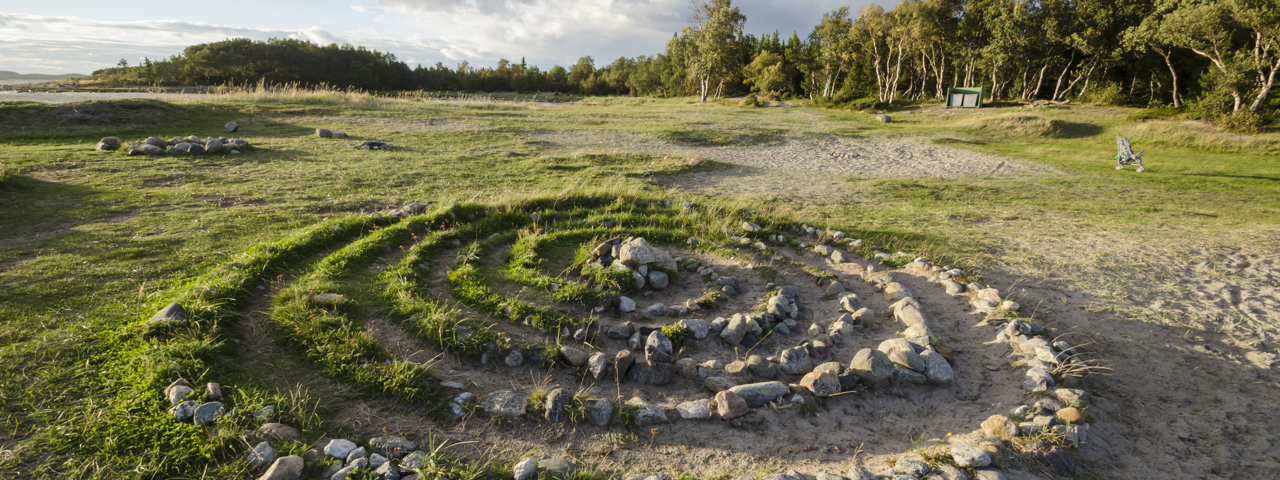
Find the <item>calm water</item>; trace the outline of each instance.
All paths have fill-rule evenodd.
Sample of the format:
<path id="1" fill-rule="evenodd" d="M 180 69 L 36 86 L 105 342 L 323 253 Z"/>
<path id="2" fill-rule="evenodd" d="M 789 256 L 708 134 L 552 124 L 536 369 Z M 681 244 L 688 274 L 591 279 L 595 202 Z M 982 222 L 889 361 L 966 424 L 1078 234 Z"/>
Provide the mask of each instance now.
<path id="1" fill-rule="evenodd" d="M 21 101 L 51 103 L 78 102 L 92 100 L 99 100 L 137 98 L 160 99 L 167 100 L 197 98 L 201 94 L 168 94 L 125 92 L 70 92 L 58 93 L 36 92 L 23 92 L 0 90 L 0 102 Z"/>

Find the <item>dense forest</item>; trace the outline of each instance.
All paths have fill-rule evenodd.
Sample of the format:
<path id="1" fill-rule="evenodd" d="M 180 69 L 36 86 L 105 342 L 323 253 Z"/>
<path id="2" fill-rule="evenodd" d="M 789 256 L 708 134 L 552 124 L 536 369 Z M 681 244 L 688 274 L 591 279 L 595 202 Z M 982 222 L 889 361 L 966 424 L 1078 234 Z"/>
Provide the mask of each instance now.
<path id="1" fill-rule="evenodd" d="M 1279 102 L 1273 90 L 1280 64 L 1280 0 L 904 0 L 891 10 L 869 4 L 855 15 L 846 7 L 829 12 L 807 36 L 744 33 L 745 16 L 727 0 L 711 0 L 695 5 L 688 26 L 673 35 L 662 54 L 619 59 L 600 67 L 587 55 L 567 69 L 558 65 L 546 70 L 501 59 L 495 67 L 476 67 L 466 63 L 412 68 L 390 54 L 348 45 L 322 45 L 287 39 L 260 41 L 237 39 L 188 47 L 181 55 L 131 66 L 122 60 L 120 66 L 93 73 L 107 82 L 170 85 L 209 85 L 255 83 L 295 83 L 376 90 L 547 91 L 594 95 L 697 96 L 703 99 L 748 93 L 780 97 L 804 97 L 826 105 L 868 106 L 941 99 L 949 86 L 981 86 L 993 100 L 1082 100 L 1110 104 L 1187 107 L 1202 112 L 1255 116 L 1275 111 Z"/>

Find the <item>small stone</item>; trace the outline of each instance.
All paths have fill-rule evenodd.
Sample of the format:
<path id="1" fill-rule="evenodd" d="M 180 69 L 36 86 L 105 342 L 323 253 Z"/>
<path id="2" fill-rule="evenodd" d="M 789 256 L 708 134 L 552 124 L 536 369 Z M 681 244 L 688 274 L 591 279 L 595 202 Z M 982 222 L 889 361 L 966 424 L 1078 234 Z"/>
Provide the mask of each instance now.
<path id="1" fill-rule="evenodd" d="M 661 407 L 652 404 L 639 397 L 633 397 L 626 402 L 627 405 L 637 407 L 636 418 L 636 425 L 641 426 L 667 422 L 666 410 Z"/>
<path id="2" fill-rule="evenodd" d="M 954 281 L 950 280 L 944 280 L 941 282 L 944 287 L 946 293 L 950 295 L 959 295 L 965 291 L 964 287 L 960 284 Z"/>
<path id="3" fill-rule="evenodd" d="M 982 430 L 986 435 L 1006 440 L 1010 439 L 1018 435 L 1018 426 L 1008 418 L 1002 415 L 993 415 L 981 423 Z"/>
<path id="4" fill-rule="evenodd" d="M 860 299 L 856 294 L 848 293 L 849 294 L 842 295 L 839 301 L 840 307 L 846 312 L 856 312 L 860 307 Z"/>
<path id="5" fill-rule="evenodd" d="M 990 454 L 987 451 L 980 448 L 964 445 L 954 445 L 950 446 L 952 459 L 962 468 L 977 468 L 989 466 L 991 462 Z"/>
<path id="6" fill-rule="evenodd" d="M 528 402 L 528 398 L 526 394 L 512 390 L 499 390 L 486 395 L 481 405 L 484 410 L 491 415 L 516 416 L 520 416 L 525 414 Z"/>
<path id="7" fill-rule="evenodd" d="M 1055 384 L 1050 374 L 1042 368 L 1036 367 L 1028 370 L 1025 375 L 1026 379 L 1024 382 L 1025 389 L 1031 392 L 1035 392 L 1046 391 Z"/>
<path id="8" fill-rule="evenodd" d="M 258 480 L 295 480 L 301 477 L 303 470 L 305 466 L 305 462 L 302 457 L 295 455 L 290 455 L 276 460 L 271 466 Z"/>
<path id="9" fill-rule="evenodd" d="M 636 361 L 626 374 L 627 380 L 644 385 L 659 386 L 669 384 L 674 375 L 674 369 L 672 365 L 667 363 L 659 363 L 646 360 Z"/>
<path id="10" fill-rule="evenodd" d="M 620 378 L 625 377 L 630 369 L 634 364 L 636 360 L 635 354 L 627 350 L 622 350 L 616 353 L 614 362 L 615 366 L 615 374 Z"/>
<path id="11" fill-rule="evenodd" d="M 166 394 L 168 399 L 172 405 L 176 405 L 182 402 L 184 398 L 190 395 L 194 390 L 188 386 L 182 385 L 175 385 L 166 388 Z"/>
<path id="12" fill-rule="evenodd" d="M 942 355 L 935 351 L 931 350 L 927 350 L 920 354 L 920 358 L 925 362 L 925 369 L 923 373 L 928 378 L 930 383 L 941 384 L 951 383 L 954 379 L 954 375 L 952 367 Z"/>
<path id="13" fill-rule="evenodd" d="M 1064 405 L 1082 407 L 1087 405 L 1088 401 L 1088 394 L 1084 390 L 1069 388 L 1055 388 L 1052 392 L 1057 399 Z"/>
<path id="14" fill-rule="evenodd" d="M 776 366 L 759 355 L 750 355 L 746 362 L 747 368 L 749 372 L 754 375 L 766 379 L 771 379 L 777 376 L 778 370 Z"/>
<path id="15" fill-rule="evenodd" d="M 831 283 L 823 290 L 826 295 L 837 295 L 846 291 L 844 285 L 840 282 L 836 281 Z"/>
<path id="16" fill-rule="evenodd" d="M 706 320 L 698 319 L 681 319 L 680 323 L 684 325 L 692 332 L 695 339 L 700 340 L 705 339 L 710 330 L 710 325 Z"/>
<path id="17" fill-rule="evenodd" d="M 646 308 L 644 314 L 648 317 L 657 317 L 666 316 L 668 309 L 664 304 L 660 303 L 656 303 Z"/>
<path id="18" fill-rule="evenodd" d="M 260 426 L 255 432 L 255 437 L 260 440 L 271 441 L 277 441 L 285 439 L 296 439 L 300 437 L 300 431 L 296 428 L 278 423 L 267 423 Z"/>
<path id="19" fill-rule="evenodd" d="M 814 371 L 805 375 L 800 381 L 800 385 L 810 390 L 815 396 L 822 397 L 827 397 L 841 392 L 841 384 L 838 378 L 831 373 Z"/>
<path id="20" fill-rule="evenodd" d="M 558 480 L 566 479 L 579 469 L 578 465 L 572 462 L 562 459 L 545 459 L 537 462 L 537 469 L 547 474 L 548 478 Z"/>
<path id="21" fill-rule="evenodd" d="M 893 471 L 900 474 L 914 476 L 912 477 L 923 478 L 929 472 L 930 468 L 928 464 L 914 459 L 900 459 L 893 465 Z"/>
<path id="22" fill-rule="evenodd" d="M 623 297 L 619 297 L 619 311 L 623 313 L 630 313 L 636 310 L 637 306 L 635 301 L 625 296 L 621 296 Z"/>
<path id="23" fill-rule="evenodd" d="M 332 138 L 332 133 L 330 130 L 322 128 L 317 128 L 315 132 L 317 137 L 322 138 Z"/>
<path id="24" fill-rule="evenodd" d="M 202 425 L 212 423 L 222 416 L 224 411 L 223 403 L 217 402 L 210 402 L 198 406 L 194 411 L 193 416 L 193 420 L 196 425 Z"/>
<path id="25" fill-rule="evenodd" d="M 118 137 L 104 137 L 94 146 L 98 150 L 107 151 L 120 149 L 121 141 Z"/>
<path id="26" fill-rule="evenodd" d="M 743 230 L 749 232 L 758 232 L 762 230 L 759 225 L 751 222 L 745 222 L 741 225 Z"/>
<path id="27" fill-rule="evenodd" d="M 1080 410 L 1074 407 L 1068 407 L 1058 410 L 1054 415 L 1060 420 L 1066 423 L 1078 425 L 1084 422 L 1084 418 Z"/>
<path id="28" fill-rule="evenodd" d="M 857 373 L 859 377 L 864 383 L 873 384 L 881 382 L 888 379 L 892 376 L 894 370 L 893 363 L 884 353 L 878 350 L 864 349 L 857 352 L 851 362 L 849 368 Z"/>
<path id="29" fill-rule="evenodd" d="M 695 379 L 698 375 L 699 368 L 693 359 L 688 358 L 683 358 L 674 363 L 675 373 L 683 378 L 690 379 Z"/>
<path id="30" fill-rule="evenodd" d="M 349 453 L 357 448 L 357 444 L 345 439 L 333 439 L 324 448 L 323 450 L 325 454 L 336 458 L 345 460 Z"/>
<path id="31" fill-rule="evenodd" d="M 661 290 L 666 288 L 669 283 L 669 277 L 665 272 L 654 270 L 656 271 L 650 271 L 647 275 L 647 280 L 652 288 Z"/>
<path id="32" fill-rule="evenodd" d="M 680 416 L 685 419 L 704 419 L 709 418 L 711 413 L 708 400 L 704 399 L 685 402 L 677 405 L 676 409 Z"/>
<path id="33" fill-rule="evenodd" d="M 926 369 L 925 361 L 911 348 L 892 348 L 887 352 L 888 358 L 896 364 L 909 368 L 917 372 L 924 372 Z"/>
<path id="34" fill-rule="evenodd" d="M 743 416 L 749 412 L 749 408 L 745 400 L 739 395 L 731 390 L 724 390 L 716 394 L 715 401 L 717 408 L 717 412 L 722 419 L 729 420 Z"/>
<path id="35" fill-rule="evenodd" d="M 364 447 L 357 447 L 357 448 L 348 453 L 348 455 L 345 460 L 346 464 L 350 465 L 354 464 L 359 461 L 366 461 L 367 451 Z"/>
<path id="36" fill-rule="evenodd" d="M 601 352 L 597 352 L 591 355 L 587 363 L 588 371 L 595 380 L 602 380 L 607 370 L 608 364 L 606 355 Z"/>
<path id="37" fill-rule="evenodd" d="M 628 339 L 628 347 L 633 350 L 640 350 L 644 346 L 645 336 L 641 332 L 637 331 Z"/>
<path id="38" fill-rule="evenodd" d="M 575 367 L 579 367 L 585 365 L 589 358 L 587 353 L 575 348 L 568 346 L 562 346 L 560 349 L 560 354 L 567 364 Z"/>
<path id="39" fill-rule="evenodd" d="M 537 462 L 531 459 L 527 459 L 517 463 L 513 468 L 513 471 L 515 480 L 531 480 L 536 475 L 537 469 Z"/>
<path id="40" fill-rule="evenodd" d="M 724 377 L 716 376 L 711 376 L 703 379 L 703 384 L 704 388 L 716 393 L 727 390 L 737 385 L 731 380 Z"/>
<path id="41" fill-rule="evenodd" d="M 731 391 L 742 397 L 749 407 L 754 408 L 762 407 L 791 391 L 783 382 L 773 381 L 743 385 L 739 385 L 731 388 L 726 391 Z"/>
<path id="42" fill-rule="evenodd" d="M 521 352 L 517 350 L 513 350 L 507 354 L 504 359 L 505 364 L 510 367 L 516 367 L 520 366 L 523 362 L 523 356 Z"/>
<path id="43" fill-rule="evenodd" d="M 341 131 L 335 131 L 333 132 L 332 133 L 332 138 L 337 139 L 344 139 L 347 137 L 346 136 L 345 132 Z"/>
<path id="44" fill-rule="evenodd" d="M 205 399 L 212 401 L 221 400 L 223 397 L 220 387 L 219 383 L 208 383 L 206 388 Z"/>
<path id="45" fill-rule="evenodd" d="M 170 408 L 169 411 L 175 421 L 184 421 L 192 418 L 194 414 L 195 409 L 198 405 L 198 403 L 194 401 L 183 401 Z"/>
<path id="46" fill-rule="evenodd" d="M 175 302 L 168 305 L 153 315 L 148 321 L 148 323 L 153 323 L 173 321 L 182 321 L 187 320 L 188 316 L 181 304 Z"/>
<path id="47" fill-rule="evenodd" d="M 546 400 L 544 401 L 545 419 L 551 422 L 560 422 L 565 420 L 569 417 L 567 409 L 572 402 L 573 394 L 561 388 L 556 388 L 548 393 Z"/>
<path id="48" fill-rule="evenodd" d="M 232 121 L 225 124 L 224 129 L 226 133 L 234 133 L 238 131 L 239 127 L 237 122 Z"/>
<path id="49" fill-rule="evenodd" d="M 607 425 L 612 417 L 613 411 L 613 404 L 606 400 L 598 400 L 593 402 L 589 408 L 589 412 L 595 424 L 602 427 Z"/>
<path id="50" fill-rule="evenodd" d="M 376 467 L 373 476 L 373 480 L 401 480 L 401 475 L 399 467 L 392 463 L 388 462 L 384 458 L 382 464 L 376 465 L 370 460 L 370 465 Z"/>
<path id="51" fill-rule="evenodd" d="M 247 457 L 247 461 L 251 467 L 260 467 L 265 466 L 275 461 L 277 457 L 277 451 L 267 442 L 264 441 L 257 444 L 250 452 Z"/>
<path id="52" fill-rule="evenodd" d="M 454 398 L 451 404 L 452 413 L 456 416 L 463 416 L 468 413 L 466 408 L 469 404 L 475 395 L 470 392 L 464 392 Z"/>
<path id="53" fill-rule="evenodd" d="M 852 480 L 878 480 L 877 476 L 871 472 L 860 467 L 852 466 L 845 476 Z"/>
<path id="54" fill-rule="evenodd" d="M 785 373 L 793 375 L 803 374 L 810 369 L 810 358 L 806 349 L 802 347 L 793 347 L 782 352 L 780 356 L 779 365 L 780 369 Z"/>
<path id="55" fill-rule="evenodd" d="M 611 339 L 620 340 L 625 340 L 635 333 L 634 325 L 630 322 L 624 322 L 624 323 L 612 326 L 605 330 L 605 335 Z M 631 303 L 634 307 L 634 302 Z"/>

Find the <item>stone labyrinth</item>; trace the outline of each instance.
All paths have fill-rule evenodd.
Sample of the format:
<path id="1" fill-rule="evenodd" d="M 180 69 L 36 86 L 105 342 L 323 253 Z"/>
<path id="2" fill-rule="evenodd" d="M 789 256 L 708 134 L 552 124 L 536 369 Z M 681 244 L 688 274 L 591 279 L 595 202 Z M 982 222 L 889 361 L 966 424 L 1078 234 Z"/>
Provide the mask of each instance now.
<path id="1" fill-rule="evenodd" d="M 576 440 L 590 447 L 611 433 L 628 432 L 640 444 L 668 438 L 695 447 L 684 458 L 673 448 L 647 457 L 642 451 L 613 469 L 580 456 L 503 458 L 515 479 L 567 476 L 581 467 L 629 478 L 711 477 L 716 467 L 738 478 L 931 479 L 1024 477 L 1043 471 L 1068 474 L 1076 468 L 1070 450 L 1088 447 L 1088 393 L 1077 386 L 1090 367 L 1077 350 L 1040 323 L 1019 314 L 1020 305 L 960 271 L 825 229 L 718 207 L 646 197 L 578 196 L 495 205 L 410 205 L 388 212 L 332 220 L 275 243 L 255 247 L 193 282 L 145 325 L 156 341 L 175 343 L 193 334 L 222 336 L 271 263 L 314 261 L 275 296 L 269 317 L 277 342 L 327 376 L 369 393 L 422 409 L 424 421 L 483 420 L 500 436 L 573 424 Z M 274 447 L 298 430 L 273 421 L 271 407 L 239 405 L 212 379 L 186 374 L 162 392 L 174 421 L 210 426 L 251 415 L 257 441 L 244 458 L 267 478 L 352 478 L 365 468 L 381 479 L 436 478 L 424 440 L 386 435 L 360 441 L 334 438 L 302 455 L 279 455 Z M 447 381 L 425 358 L 407 357 L 367 330 L 360 303 L 390 312 L 391 324 L 429 350 L 455 359 Z M 715 462 L 738 452 L 762 460 L 768 467 Z M 199 372 L 200 360 L 175 355 L 176 372 Z M 352 298 L 371 289 L 377 298 Z"/>

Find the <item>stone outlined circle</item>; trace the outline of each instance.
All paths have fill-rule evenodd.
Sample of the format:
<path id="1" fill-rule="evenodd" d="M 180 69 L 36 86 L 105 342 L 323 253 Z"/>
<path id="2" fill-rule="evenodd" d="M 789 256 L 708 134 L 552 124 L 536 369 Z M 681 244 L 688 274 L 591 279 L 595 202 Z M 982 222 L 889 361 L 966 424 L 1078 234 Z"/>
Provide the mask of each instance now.
<path id="1" fill-rule="evenodd" d="M 714 421 L 748 423 L 753 409 L 787 407 L 800 416 L 811 414 L 824 399 L 895 383 L 940 388 L 960 380 L 951 366 L 961 361 L 917 297 L 967 296 L 973 309 L 996 334 L 994 343 L 1008 343 L 1025 373 L 1026 404 L 1011 410 L 993 407 L 988 418 L 972 422 L 988 436 L 967 451 L 964 445 L 928 452 L 925 474 L 945 475 L 947 468 L 987 468 L 1011 452 L 1005 442 L 1033 438 L 1052 456 L 1066 446 L 1084 447 L 1089 425 L 1082 422 L 1088 393 L 1054 384 L 1088 369 L 1076 348 L 1052 336 L 1041 324 L 1017 317 L 1018 305 L 1001 298 L 998 291 L 965 281 L 963 271 L 935 266 L 903 253 L 890 254 L 841 232 L 759 218 L 742 211 L 699 212 L 703 205 L 621 196 L 582 196 L 496 205 L 436 205 L 417 203 L 369 216 L 347 218 L 311 229 L 312 235 L 338 239 L 326 254 L 278 295 L 270 317 L 279 340 L 331 378 L 445 415 L 530 418 L 629 429 L 679 422 Z M 394 322 L 410 336 L 473 365 L 523 372 L 532 369 L 567 371 L 587 383 L 619 390 L 614 400 L 589 388 L 510 388 L 476 391 L 468 385 L 442 381 L 425 365 L 394 356 L 361 326 L 347 283 L 369 267 L 378 271 L 362 279 L 375 281 Z M 622 389 L 674 386 L 702 396 L 667 408 L 640 396 L 620 395 Z M 861 330 L 894 321 L 896 335 L 871 348 L 851 349 Z M 645 296 L 670 285 L 701 285 L 699 294 L 668 306 Z M 201 320 L 162 311 L 147 325 L 161 334 Z M 888 307 L 877 312 L 862 305 L 870 299 L 845 290 L 849 281 L 863 281 Z M 839 309 L 834 318 L 811 318 L 819 303 Z M 698 358 L 710 352 L 734 352 L 732 362 Z M 713 305 L 734 300 L 750 307 L 728 312 Z M 908 290 L 904 276 L 928 281 L 932 286 Z M 432 274 L 443 276 L 434 289 L 447 291 L 448 299 L 426 287 Z M 768 294 L 746 300 L 746 283 Z M 905 460 L 902 473 L 921 473 Z M 750 278 L 724 274 L 729 270 L 754 275 Z M 856 466 L 847 475 L 856 478 L 863 472 Z M 1061 422 L 1075 408 L 1074 422 Z"/>

